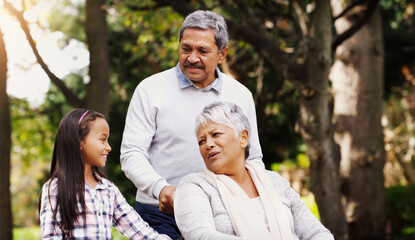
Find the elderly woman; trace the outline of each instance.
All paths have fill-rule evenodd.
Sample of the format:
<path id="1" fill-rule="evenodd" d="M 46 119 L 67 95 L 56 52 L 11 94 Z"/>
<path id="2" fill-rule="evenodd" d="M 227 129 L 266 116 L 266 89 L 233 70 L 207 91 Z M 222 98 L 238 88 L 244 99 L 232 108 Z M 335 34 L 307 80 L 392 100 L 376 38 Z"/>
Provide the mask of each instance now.
<path id="1" fill-rule="evenodd" d="M 196 119 L 196 134 L 200 152 L 204 160 L 207 169 L 204 173 L 192 174 L 184 177 L 178 186 L 175 195 L 175 217 L 179 228 L 185 240 L 204 239 L 256 239 L 261 240 L 276 239 L 280 240 L 293 239 L 315 239 L 322 240 L 334 239 L 332 235 L 315 217 L 307 207 L 300 199 L 298 194 L 291 188 L 289 182 L 275 172 L 265 170 L 251 162 L 246 160 L 249 152 L 249 137 L 250 127 L 246 117 L 238 106 L 232 103 L 216 102 L 205 107 L 203 111 Z"/>

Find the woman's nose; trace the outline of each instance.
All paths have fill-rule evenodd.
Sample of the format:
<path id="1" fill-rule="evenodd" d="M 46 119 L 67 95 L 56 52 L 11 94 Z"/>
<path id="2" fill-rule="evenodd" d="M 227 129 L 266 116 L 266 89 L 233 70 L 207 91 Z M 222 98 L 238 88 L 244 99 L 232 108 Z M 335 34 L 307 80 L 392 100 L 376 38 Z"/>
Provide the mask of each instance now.
<path id="1" fill-rule="evenodd" d="M 208 149 L 212 149 L 214 146 L 214 141 L 211 139 L 207 139 L 206 142 L 206 148 Z"/>

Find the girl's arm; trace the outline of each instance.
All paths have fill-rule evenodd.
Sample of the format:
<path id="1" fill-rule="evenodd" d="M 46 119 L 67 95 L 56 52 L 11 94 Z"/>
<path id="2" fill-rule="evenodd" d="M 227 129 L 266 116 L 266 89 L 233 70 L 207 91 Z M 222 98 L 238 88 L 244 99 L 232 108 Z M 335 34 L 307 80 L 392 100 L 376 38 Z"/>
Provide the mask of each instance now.
<path id="1" fill-rule="evenodd" d="M 148 239 L 163 240 L 170 239 L 168 236 L 160 234 L 148 225 L 132 207 L 128 203 L 121 193 L 118 188 L 114 186 L 115 194 L 115 201 L 113 213 L 113 225 L 117 230 L 130 239 Z"/>
<path id="2" fill-rule="evenodd" d="M 189 182 L 184 182 L 182 181 L 176 190 L 175 194 L 174 207 L 176 222 L 184 238 L 194 240 L 202 239 L 205 240 L 231 240 L 242 239 L 239 237 L 227 234 L 217 231 L 212 213 L 212 208 L 208 197 L 201 187 Z"/>
<path id="3" fill-rule="evenodd" d="M 45 183 L 42 189 L 41 198 L 40 221 L 41 233 L 42 239 L 61 239 L 63 238 L 61 229 L 54 220 L 53 211 L 56 206 L 57 202 L 57 188 L 56 181 L 50 181 Z M 57 219 L 60 223 L 60 213 L 58 212 L 56 216 Z M 50 186 L 50 193 L 49 190 L 49 184 Z"/>

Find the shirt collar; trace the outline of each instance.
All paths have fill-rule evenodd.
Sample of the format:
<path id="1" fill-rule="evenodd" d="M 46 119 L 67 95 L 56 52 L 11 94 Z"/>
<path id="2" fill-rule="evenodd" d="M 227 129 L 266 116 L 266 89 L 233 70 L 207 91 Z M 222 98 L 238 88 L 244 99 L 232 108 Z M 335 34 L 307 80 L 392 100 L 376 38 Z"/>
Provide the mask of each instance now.
<path id="1" fill-rule="evenodd" d="M 99 174 L 95 172 L 93 173 L 97 180 L 98 180 L 98 184 L 96 185 L 95 189 L 105 189 L 109 187 L 108 183 L 105 178 L 102 178 L 102 177 L 98 175 Z M 92 188 L 92 186 L 85 180 L 86 185 Z"/>
<path id="2" fill-rule="evenodd" d="M 216 67 L 216 72 L 218 77 L 208 86 L 202 89 L 197 86 L 182 73 L 184 72 L 181 71 L 179 63 L 178 63 L 175 68 L 176 72 L 177 80 L 178 78 L 179 87 L 183 89 L 185 88 L 192 87 L 199 89 L 206 92 L 212 90 L 216 91 L 219 95 L 221 93 L 222 89 L 222 77 L 223 79 L 222 72 L 218 69 L 220 68 Z"/>

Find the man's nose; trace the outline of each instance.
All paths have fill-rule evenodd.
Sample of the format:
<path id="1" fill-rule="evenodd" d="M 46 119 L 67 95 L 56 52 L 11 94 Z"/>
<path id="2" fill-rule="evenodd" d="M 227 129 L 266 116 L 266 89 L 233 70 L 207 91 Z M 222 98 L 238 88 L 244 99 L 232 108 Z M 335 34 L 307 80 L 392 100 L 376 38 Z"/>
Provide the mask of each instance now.
<path id="1" fill-rule="evenodd" d="M 199 55 L 197 51 L 192 51 L 189 56 L 188 59 L 189 62 L 194 63 L 199 61 Z"/>

